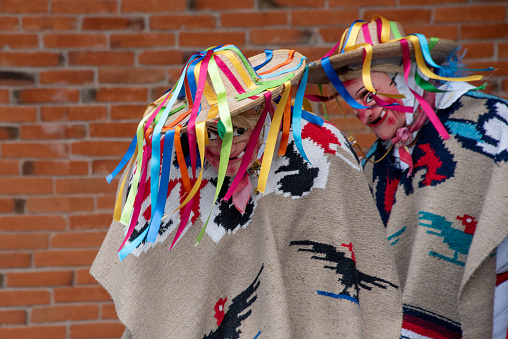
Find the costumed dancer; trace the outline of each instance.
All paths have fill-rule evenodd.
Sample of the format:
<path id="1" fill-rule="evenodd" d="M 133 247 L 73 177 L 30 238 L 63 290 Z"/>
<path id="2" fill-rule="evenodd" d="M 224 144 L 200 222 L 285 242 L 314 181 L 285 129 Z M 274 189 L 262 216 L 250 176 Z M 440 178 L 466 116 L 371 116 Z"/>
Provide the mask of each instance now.
<path id="1" fill-rule="evenodd" d="M 175 86 L 147 108 L 128 153 L 109 179 L 135 154 L 119 185 L 114 220 L 90 271 L 113 298 L 119 318 L 126 327 L 124 338 L 357 338 L 364 337 L 393 338 L 399 336 L 402 319 L 400 295 L 395 267 L 380 219 L 357 159 L 343 135 L 334 127 L 301 108 L 307 76 L 307 59 L 293 50 L 269 50 L 248 59 L 235 46 L 225 45 L 192 54 Z M 299 81 L 294 107 L 291 106 L 291 88 Z"/>
<path id="2" fill-rule="evenodd" d="M 466 81 L 480 80 L 482 76 L 466 74 L 493 69 L 474 70 L 462 68 L 457 55 L 458 45 L 452 41 L 435 38 L 426 39 L 422 34 L 406 35 L 399 23 L 375 15 L 370 22 L 356 21 L 344 33 L 340 42 L 320 60 L 310 65 L 309 82 L 322 84 L 330 82 L 335 90 L 333 95 L 322 100 L 335 99 L 339 94 L 352 106 L 359 119 L 376 133 L 378 139 L 363 160 L 363 166 L 395 256 L 402 290 L 404 319 L 402 338 L 489 338 L 506 338 L 508 319 L 508 282 L 504 282 L 508 268 L 508 208 L 508 105 L 505 100 L 480 92 Z M 496 250 L 497 254 L 497 284 L 496 279 Z M 350 141 L 357 143 L 351 135 Z"/>

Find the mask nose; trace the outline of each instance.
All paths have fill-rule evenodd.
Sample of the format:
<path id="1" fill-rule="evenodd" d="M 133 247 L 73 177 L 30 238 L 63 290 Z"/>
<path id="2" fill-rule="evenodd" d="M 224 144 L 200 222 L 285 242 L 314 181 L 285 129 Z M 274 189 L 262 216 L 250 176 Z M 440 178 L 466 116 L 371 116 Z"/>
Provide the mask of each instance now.
<path id="1" fill-rule="evenodd" d="M 367 124 L 367 123 L 369 119 L 372 114 L 372 109 L 361 109 L 357 110 L 357 115 L 360 120 L 363 124 Z"/>

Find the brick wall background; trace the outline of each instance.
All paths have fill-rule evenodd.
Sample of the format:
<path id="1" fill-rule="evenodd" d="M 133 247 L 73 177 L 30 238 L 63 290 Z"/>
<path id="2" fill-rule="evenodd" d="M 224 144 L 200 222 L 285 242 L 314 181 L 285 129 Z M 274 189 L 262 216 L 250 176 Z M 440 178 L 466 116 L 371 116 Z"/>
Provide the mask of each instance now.
<path id="1" fill-rule="evenodd" d="M 111 220 L 116 184 L 106 184 L 105 175 L 112 170 L 124 152 L 146 105 L 165 91 L 176 79 L 182 64 L 192 52 L 216 44 L 233 43 L 250 55 L 261 52 L 266 48 L 289 47 L 300 51 L 311 60 L 319 58 L 338 41 L 344 28 L 358 18 L 368 20 L 374 13 L 402 23 L 409 34 L 413 32 L 457 40 L 468 49 L 468 59 L 472 67 L 494 66 L 499 69 L 489 80 L 488 92 L 508 98 L 508 5 L 506 1 L 484 0 L 124 0 L 0 0 L 0 338 L 119 338 L 123 330 L 108 295 L 87 273 Z M 353 117 L 350 122 L 362 145 L 367 146 L 375 138 Z M 343 131 L 345 126 L 333 104 L 328 106 L 332 119 Z"/>

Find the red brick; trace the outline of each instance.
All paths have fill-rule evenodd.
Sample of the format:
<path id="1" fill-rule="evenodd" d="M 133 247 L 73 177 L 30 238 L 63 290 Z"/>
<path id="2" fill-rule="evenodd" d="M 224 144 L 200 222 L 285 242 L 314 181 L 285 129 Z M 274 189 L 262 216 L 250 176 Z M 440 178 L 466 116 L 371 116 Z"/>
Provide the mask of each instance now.
<path id="1" fill-rule="evenodd" d="M 71 338 L 117 338 L 121 337 L 124 330 L 125 330 L 125 326 L 118 322 L 100 322 L 102 323 L 80 324 L 72 324 L 70 327 L 71 334 Z"/>
<path id="2" fill-rule="evenodd" d="M 150 95 L 149 100 L 152 102 L 156 100 L 162 96 L 163 94 L 169 90 L 169 87 L 167 86 L 160 87 L 160 86 L 158 87 L 154 87 L 150 89 Z M 170 83 L 174 82 L 171 79 Z M 171 78 L 171 75 L 170 76 Z"/>
<path id="3" fill-rule="evenodd" d="M 3 13 L 46 13 L 48 10 L 48 0 L 2 0 L 1 4 Z"/>
<path id="4" fill-rule="evenodd" d="M 464 3 L 469 1 L 467 0 L 444 0 L 446 1 L 440 0 L 425 0 L 424 4 L 429 5 L 440 4 L 440 5 L 444 3 Z M 422 4 L 422 0 L 398 0 L 400 1 L 400 5 L 412 5 L 421 6 Z"/>
<path id="5" fill-rule="evenodd" d="M 499 57 L 503 58 L 508 57 L 508 42 L 504 43 L 499 42 L 498 45 L 498 53 Z"/>
<path id="6" fill-rule="evenodd" d="M 10 199 L 0 198 L 0 213 L 11 213 L 15 211 L 15 203 L 13 199 Z"/>
<path id="7" fill-rule="evenodd" d="M 216 28 L 216 18 L 211 15 L 185 15 L 154 15 L 150 16 L 150 29 L 155 30 L 170 30 L 189 29 Z M 222 22 L 223 26 L 225 26 L 223 20 Z M 253 15 L 256 13 L 252 13 L 249 15 Z"/>
<path id="8" fill-rule="evenodd" d="M 17 17 L 12 17 L 2 16 L 4 17 L 0 17 L 0 30 L 3 31 L 14 31 L 19 29 L 19 21 Z"/>
<path id="9" fill-rule="evenodd" d="M 31 249 L 31 250 L 38 249 L 47 249 L 49 246 L 48 234 L 43 233 L 33 234 L 6 234 L 2 234 L 2 242 L 0 242 L 0 250 L 8 250 Z"/>
<path id="10" fill-rule="evenodd" d="M 5 90 L 0 90 L 0 103 L 9 103 L 9 92 L 6 88 Z"/>
<path id="11" fill-rule="evenodd" d="M 76 270 L 75 277 L 75 284 L 80 285 L 96 285 L 98 284 L 94 277 L 90 274 L 90 272 L 89 268 L 85 268 L 87 269 L 80 269 Z"/>
<path id="12" fill-rule="evenodd" d="M 334 43 L 334 44 L 340 40 L 343 33 L 344 29 L 329 28 L 320 28 L 319 30 L 319 34 L 323 40 L 325 42 Z M 330 49 L 333 47 L 331 44 Z"/>
<path id="13" fill-rule="evenodd" d="M 0 34 L 0 47 L 4 49 L 7 48 L 38 48 L 38 39 L 37 35 L 31 34 Z"/>
<path id="14" fill-rule="evenodd" d="M 117 0 L 79 0 L 79 5 L 77 5 L 75 0 L 52 0 L 51 7 L 51 13 L 81 14 L 102 13 L 110 14 L 117 13 Z"/>
<path id="15" fill-rule="evenodd" d="M 22 325 L 26 324 L 27 314 L 26 316 L 26 311 L 18 310 L 14 310 L 10 311 L 0 311 L 0 326 L 9 325 Z"/>
<path id="16" fill-rule="evenodd" d="M 27 199 L 27 212 L 34 213 L 43 212 L 41 213 L 51 212 L 49 213 L 60 212 L 64 213 L 66 212 L 93 211 L 93 198 L 89 197 L 55 196 L 50 197 L 31 197 Z M 71 193 L 78 193 L 76 192 L 68 192 Z"/>
<path id="17" fill-rule="evenodd" d="M 508 37 L 508 23 L 502 23 L 498 24 L 489 24 L 467 25 L 461 25 L 461 39 L 489 39 L 504 38 Z"/>
<path id="18" fill-rule="evenodd" d="M 115 197 L 116 196 L 113 195 L 109 196 L 101 196 L 97 197 L 97 210 L 106 210 L 108 211 L 110 215 L 112 215 L 114 206 L 115 206 Z M 115 184 L 114 182 L 110 184 L 113 185 L 118 185 L 118 183 Z"/>
<path id="19" fill-rule="evenodd" d="M 84 320 L 91 320 L 98 319 L 99 313 L 99 309 L 98 305 L 59 305 L 61 306 L 39 307 L 33 307 L 31 314 L 31 322 L 36 323 L 58 322 Z"/>
<path id="20" fill-rule="evenodd" d="M 89 125 L 90 131 L 90 136 L 94 138 L 97 137 L 120 138 L 132 138 L 136 133 L 138 123 L 95 123 Z"/>
<path id="21" fill-rule="evenodd" d="M 254 9 L 254 1 L 252 0 L 237 1 L 231 0 L 195 0 L 192 4 L 192 10 L 222 10 L 245 9 Z"/>
<path id="22" fill-rule="evenodd" d="M 35 267 L 63 267 L 70 266 L 68 267 L 81 266 L 90 266 L 92 263 L 97 253 L 97 250 L 74 250 L 72 251 L 39 251 L 34 253 L 34 261 Z"/>
<path id="23" fill-rule="evenodd" d="M 336 7 L 369 7 L 373 5 L 372 0 L 329 0 L 329 5 L 331 8 Z M 378 6 L 395 6 L 397 1 L 393 0 L 377 0 L 375 4 Z M 350 18 L 350 25 L 355 20 Z M 420 5 L 422 5 L 422 1 L 418 0 Z M 389 17 L 387 19 L 391 20 Z M 402 2 L 403 0 L 399 0 Z"/>
<path id="24" fill-rule="evenodd" d="M 265 0 L 260 3 L 261 8 L 270 8 L 293 7 L 324 7 L 325 1 L 323 0 L 268 0 L 270 1 Z M 206 1 L 215 1 L 213 0 L 203 0 Z M 233 2 L 232 0 L 229 1 Z M 214 0 L 217 1 L 219 0 Z"/>
<path id="25" fill-rule="evenodd" d="M 60 62 L 61 55 L 59 53 L 43 52 L 0 52 L 0 66 L 9 66 L 32 67 L 37 67 L 58 66 Z"/>
<path id="26" fill-rule="evenodd" d="M 245 33 L 240 31 L 214 32 L 206 31 L 208 32 L 181 32 L 179 36 L 180 47 L 194 47 L 205 48 L 216 45 L 220 45 L 226 42 L 240 47 L 245 44 Z"/>
<path id="27" fill-rule="evenodd" d="M 254 29 L 250 31 L 250 43 L 259 45 L 270 44 L 279 44 L 288 45 L 295 44 L 304 43 L 309 41 L 312 34 L 311 31 L 295 29 Z"/>
<path id="28" fill-rule="evenodd" d="M 169 78 L 168 83 L 173 84 L 171 83 L 176 83 L 176 82 L 179 78 L 181 72 L 181 68 L 179 67 L 170 67 L 168 70 Z"/>
<path id="29" fill-rule="evenodd" d="M 467 50 L 466 57 L 466 61 L 467 63 L 467 59 L 474 58 L 485 58 L 494 56 L 494 44 L 491 42 L 478 42 L 474 43 L 465 43 L 461 44 L 462 47 Z"/>
<path id="30" fill-rule="evenodd" d="M 86 137 L 86 130 L 84 125 L 68 125 L 46 124 L 40 124 L 38 125 L 29 125 L 21 126 L 21 130 L 20 137 L 27 140 L 33 139 L 38 140 L 61 139 L 77 139 Z"/>
<path id="31" fill-rule="evenodd" d="M 339 10 L 313 10 L 293 11 L 291 15 L 293 16 L 291 21 L 293 26 L 321 26 L 326 25 L 330 26 L 345 25 L 351 24 L 351 18 L 359 17 L 358 10 L 354 9 L 343 9 Z"/>
<path id="32" fill-rule="evenodd" d="M 34 178 L 7 178 L 9 177 L 1 178 L 0 176 L 0 194 L 43 194 L 52 193 L 52 189 L 53 183 L 52 179 Z M 4 148 L 7 145 L 3 145 Z"/>
<path id="33" fill-rule="evenodd" d="M 90 84 L 94 82 L 94 71 L 90 70 L 60 70 L 56 71 L 50 71 L 40 72 L 40 76 L 39 80 L 41 84 L 62 84 L 77 85 Z"/>
<path id="34" fill-rule="evenodd" d="M 153 13 L 182 11 L 186 10 L 186 0 L 173 0 L 169 1 L 165 0 L 146 0 L 142 1 L 134 0 L 121 0 L 121 12 L 126 13 L 135 12 L 146 13 L 155 12 Z"/>
<path id="35" fill-rule="evenodd" d="M 118 318 L 114 304 L 103 304 L 101 310 L 102 310 L 101 315 L 102 313 L 102 319 L 118 319 Z"/>
<path id="36" fill-rule="evenodd" d="M 79 92 L 77 89 L 65 88 L 33 88 L 31 89 L 27 89 L 15 91 L 19 103 L 36 103 L 73 102 L 78 102 L 79 98 Z"/>
<path id="37" fill-rule="evenodd" d="M 33 290 L 11 291 L 7 291 L 3 290 L 5 291 L 0 291 L 0 307 L 23 306 L 34 305 L 38 305 L 49 304 L 50 300 L 50 296 L 48 291 L 42 290 Z"/>
<path id="38" fill-rule="evenodd" d="M 479 62 L 471 62 L 467 64 L 467 67 L 472 68 L 481 68 L 492 67 L 496 70 L 495 73 L 496 76 L 504 75 L 508 75 L 508 61 L 501 61 L 497 62 L 491 61 L 483 61 Z M 488 76 L 493 73 L 491 72 L 481 72 L 480 75 Z M 486 80 L 484 79 L 483 79 L 482 83 Z"/>
<path id="39" fill-rule="evenodd" d="M 113 185 L 108 184 L 105 178 L 96 178 L 87 177 L 79 179 L 56 179 L 56 190 L 58 194 L 79 194 L 83 193 L 87 194 L 106 193 L 115 193 L 117 188 Z"/>
<path id="40" fill-rule="evenodd" d="M 58 31 L 74 30 L 77 26 L 77 19 L 73 17 L 63 16 L 35 16 L 33 17 L 23 17 L 22 22 L 23 28 L 27 31 L 47 31 L 51 30 Z"/>
<path id="41" fill-rule="evenodd" d="M 103 241 L 106 235 L 106 232 L 69 232 L 65 233 L 59 233 L 52 236 L 51 243 L 52 248 L 79 248 L 94 247 L 99 248 Z"/>
<path id="42" fill-rule="evenodd" d="M 139 54 L 138 59 L 140 64 L 145 65 L 180 65 L 185 62 L 183 52 L 179 50 L 158 50 L 154 51 L 150 50 L 146 50 L 148 51 L 143 51 Z"/>
<path id="43" fill-rule="evenodd" d="M 0 160 L 0 175 L 18 175 L 20 174 L 19 167 L 19 161 L 15 160 Z M 0 207 L 0 211 L 1 213 L 1 209 Z"/>
<path id="44" fill-rule="evenodd" d="M 130 30 L 139 31 L 144 29 L 144 19 L 141 17 L 134 18 L 120 17 L 91 17 L 83 19 L 82 28 L 84 30 Z"/>
<path id="45" fill-rule="evenodd" d="M 92 173 L 95 175 L 103 175 L 105 176 L 111 173 L 116 167 L 120 161 L 120 157 L 115 159 L 106 159 L 94 160 L 92 163 Z"/>
<path id="46" fill-rule="evenodd" d="M 107 39 L 105 35 L 101 34 L 46 34 L 43 38 L 44 46 L 47 48 L 103 48 L 107 47 Z"/>
<path id="47" fill-rule="evenodd" d="M 66 223 L 65 219 L 61 216 L 56 216 L 44 215 L 40 216 L 24 215 L 17 215 L 15 216 L 6 216 L 0 217 L 0 230 L 10 232 L 44 231 L 64 231 L 66 228 Z"/>
<path id="48" fill-rule="evenodd" d="M 232 13 L 228 12 L 224 13 L 221 13 L 221 23 L 223 27 L 256 27 L 288 25 L 288 13 L 285 11 L 271 11 L 269 12 L 260 12 L 254 13 L 236 12 Z M 294 12 L 291 14 L 294 15 Z"/>
<path id="49" fill-rule="evenodd" d="M 404 27 L 406 34 L 419 33 L 424 35 L 429 38 L 432 37 L 437 37 L 443 39 L 447 39 L 456 41 L 458 38 L 458 29 L 459 29 L 457 25 L 419 25 L 405 24 Z"/>
<path id="50" fill-rule="evenodd" d="M 109 295 L 102 287 L 98 286 L 92 287 L 72 287 L 54 288 L 54 300 L 56 303 L 73 302 L 102 301 L 107 301 L 111 300 Z"/>
<path id="51" fill-rule="evenodd" d="M 71 51 L 68 55 L 69 65 L 91 65 L 89 66 L 105 65 L 111 66 L 112 65 L 134 65 L 134 53 L 130 52 L 118 52 L 100 51 L 96 52 L 86 51 L 77 51 L 73 52 Z"/>
<path id="52" fill-rule="evenodd" d="M 68 144 L 56 143 L 10 143 L 2 145 L 2 156 L 5 158 L 23 158 L 27 157 L 32 158 L 67 158 L 69 154 Z"/>
<path id="53" fill-rule="evenodd" d="M 430 23 L 432 11 L 427 9 L 420 9 L 416 10 L 412 9 L 388 9 L 386 10 L 366 10 L 362 15 L 363 20 L 370 20 L 374 15 L 378 14 L 392 21 L 399 21 L 404 27 L 404 23 Z"/>
<path id="54" fill-rule="evenodd" d="M 41 271 L 39 272 L 14 272 L 6 274 L 7 282 L 7 287 L 27 287 L 60 286 L 71 285 L 73 280 L 73 271 Z"/>
<path id="55" fill-rule="evenodd" d="M 4 87 L 15 86 L 29 86 L 33 85 L 35 81 L 35 77 L 33 73 L 29 72 L 9 71 L 0 72 L 0 86 L 6 86 Z"/>
<path id="56" fill-rule="evenodd" d="M 64 160 L 62 161 L 25 161 L 23 164 L 23 175 L 45 175 L 52 176 L 75 175 L 88 175 L 88 162 L 84 161 L 78 161 Z"/>
<path id="57" fill-rule="evenodd" d="M 469 5 L 458 7 L 457 6 L 451 7 L 443 7 L 435 8 L 435 14 L 434 19 L 436 23 L 445 22 L 453 22 L 462 23 L 476 21 L 486 21 L 491 22 L 504 20 L 505 16 L 505 6 L 474 6 Z"/>
<path id="58" fill-rule="evenodd" d="M 142 68 L 138 67 L 134 68 L 123 68 L 114 67 L 110 68 L 103 68 L 99 69 L 99 83 L 104 84 L 110 83 L 117 84 L 148 84 L 164 82 L 165 80 L 165 69 L 159 68 Z"/>
<path id="59" fill-rule="evenodd" d="M 133 33 L 129 34 L 111 34 L 110 40 L 111 48 L 121 48 L 152 47 L 170 47 L 175 45 L 175 35 L 171 33 Z"/>
<path id="60" fill-rule="evenodd" d="M 111 120 L 134 120 L 139 122 L 143 116 L 143 114 L 146 108 L 146 105 L 111 105 Z"/>
<path id="61" fill-rule="evenodd" d="M 0 253 L 0 268 L 25 268 L 31 266 L 31 253 L 10 252 L 5 253 Z"/>
<path id="62" fill-rule="evenodd" d="M 112 221 L 112 213 L 106 213 L 104 214 L 89 214 L 75 215 L 69 216 L 69 225 L 70 229 L 78 230 L 95 229 L 108 229 Z"/>
<path id="63" fill-rule="evenodd" d="M 97 106 L 69 106 L 65 107 L 61 106 L 45 106 L 41 107 L 41 120 L 44 121 L 99 121 L 107 119 L 107 107 L 103 106 Z"/>
<path id="64" fill-rule="evenodd" d="M 18 327 L 0 328 L 0 337 L 3 339 L 31 339 L 35 338 L 40 339 L 66 339 L 66 326 L 28 326 L 26 327 Z"/>
<path id="65" fill-rule="evenodd" d="M 147 95 L 147 89 L 143 87 L 126 87 L 122 88 L 116 87 L 104 87 L 96 90 L 95 99 L 98 102 L 135 102 L 137 101 L 146 102 L 148 98 Z"/>
<path id="66" fill-rule="evenodd" d="M 11 126 L 0 126 L 0 141 L 3 140 L 14 140 L 18 138 L 19 134 L 19 128 Z"/>

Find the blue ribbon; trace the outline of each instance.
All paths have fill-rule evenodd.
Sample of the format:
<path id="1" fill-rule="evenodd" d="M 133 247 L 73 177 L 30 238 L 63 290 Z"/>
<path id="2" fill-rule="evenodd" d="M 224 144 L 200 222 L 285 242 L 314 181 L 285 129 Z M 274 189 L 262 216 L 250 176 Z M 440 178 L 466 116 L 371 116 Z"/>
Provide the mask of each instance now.
<path id="1" fill-rule="evenodd" d="M 420 44 L 422 51 L 423 56 L 426 62 L 430 65 L 435 68 L 446 69 L 459 69 L 467 71 L 492 71 L 495 69 L 492 67 L 480 69 L 476 69 L 457 67 L 449 67 L 437 65 L 433 60 L 430 54 L 430 50 L 428 44 L 427 39 L 424 35 L 416 33 L 414 34 L 410 34 L 408 35 L 413 35 L 417 37 L 420 43 Z"/>
<path id="2" fill-rule="evenodd" d="M 147 240 L 149 242 L 154 243 L 156 239 L 160 226 L 162 217 L 164 212 L 167 195 L 173 149 L 175 130 L 171 129 L 166 132 L 164 139 L 162 166 L 160 185 L 160 187 L 155 208 L 152 207 L 152 212 L 155 211 L 150 222 Z"/>
<path id="3" fill-rule="evenodd" d="M 138 247 L 146 235 L 148 231 L 148 228 L 146 228 L 141 235 L 139 235 L 136 239 L 125 246 L 118 252 L 118 254 L 120 261 L 121 261 L 128 255 L 137 247 Z"/>
<path id="4" fill-rule="evenodd" d="M 151 169 L 150 170 L 151 179 L 150 183 L 151 187 L 151 195 L 152 217 L 153 219 L 154 210 L 153 206 L 156 206 L 159 184 L 160 158 L 160 142 L 162 129 L 171 111 L 171 109 L 177 98 L 178 94 L 183 87 L 186 70 L 189 64 L 189 62 L 185 67 L 178 81 L 172 96 L 162 114 L 154 129 L 152 139 L 152 152 L 150 164 Z M 198 58 L 198 56 L 196 55 L 190 58 Z"/>
<path id="5" fill-rule="evenodd" d="M 265 49 L 266 60 L 261 64 L 254 67 L 253 67 L 255 71 L 259 70 L 261 68 L 269 62 L 273 57 L 273 51 L 269 49 Z"/>
<path id="6" fill-rule="evenodd" d="M 348 32 L 348 33 L 345 40 L 341 51 L 340 52 L 340 53 L 344 53 L 344 49 L 346 45 L 348 40 L 353 27 L 356 23 L 361 22 L 367 22 L 363 20 L 357 20 L 352 23 L 353 24 L 349 27 Z"/>
<path id="7" fill-rule="evenodd" d="M 113 179 L 123 168 L 127 163 L 129 160 L 133 155 L 135 151 L 137 142 L 137 136 L 135 135 L 128 149 L 124 155 L 120 162 L 117 166 L 106 178 L 107 182 L 110 183 Z"/>
<path id="8" fill-rule="evenodd" d="M 339 78 L 330 62 L 328 57 L 326 57 L 321 59 L 321 64 L 329 79 L 334 87 L 338 92 L 346 101 L 349 105 L 356 109 L 370 109 L 374 107 L 370 106 L 364 106 L 360 104 L 351 96 L 342 83 Z"/>
<path id="9" fill-rule="evenodd" d="M 297 66 L 293 67 L 293 68 L 282 71 L 279 72 L 274 74 L 272 73 L 264 75 L 258 75 L 258 76 L 260 79 L 269 78 L 275 77 L 283 74 L 292 72 L 296 70 L 301 67 L 302 63 L 303 63 L 303 59 L 307 59 L 306 58 L 302 58 Z"/>
<path id="10" fill-rule="evenodd" d="M 308 66 L 306 65 L 302 79 L 299 86 L 295 97 L 293 114 L 292 118 L 293 132 L 293 137 L 295 141 L 297 148 L 302 156 L 306 161 L 310 163 L 304 151 L 302 143 L 301 134 L 301 118 L 303 106 L 303 102 L 304 94 L 307 82 L 308 74 Z M 304 56 L 302 59 L 308 60 Z M 290 98 L 287 99 L 290 100 Z"/>

